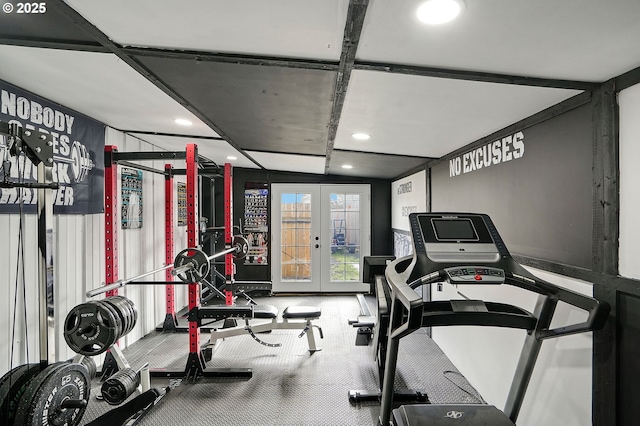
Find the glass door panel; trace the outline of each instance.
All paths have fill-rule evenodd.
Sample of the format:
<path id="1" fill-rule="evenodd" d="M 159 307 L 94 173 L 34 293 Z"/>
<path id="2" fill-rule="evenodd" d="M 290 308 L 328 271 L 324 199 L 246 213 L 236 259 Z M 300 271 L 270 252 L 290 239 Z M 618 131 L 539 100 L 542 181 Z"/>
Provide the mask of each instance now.
<path id="1" fill-rule="evenodd" d="M 280 246 L 281 250 L 274 250 L 272 275 L 274 291 L 320 291 L 319 272 L 320 267 L 315 265 L 317 256 L 312 249 L 313 232 L 317 236 L 315 216 L 320 216 L 315 211 L 314 201 L 320 198 L 314 193 L 320 190 L 301 185 L 274 185 L 272 187 L 272 235 L 274 248 Z"/>
<path id="2" fill-rule="evenodd" d="M 364 291 L 368 288 L 362 284 L 361 266 L 363 261 L 363 256 L 369 255 L 369 227 L 370 221 L 368 208 L 361 210 L 361 206 L 369 205 L 370 186 L 366 185 L 323 185 L 322 192 L 323 207 L 329 219 L 323 222 L 328 225 L 329 243 L 324 245 L 329 247 L 323 251 L 324 277 L 322 285 L 323 291 Z M 366 243 L 361 239 L 366 237 Z"/>

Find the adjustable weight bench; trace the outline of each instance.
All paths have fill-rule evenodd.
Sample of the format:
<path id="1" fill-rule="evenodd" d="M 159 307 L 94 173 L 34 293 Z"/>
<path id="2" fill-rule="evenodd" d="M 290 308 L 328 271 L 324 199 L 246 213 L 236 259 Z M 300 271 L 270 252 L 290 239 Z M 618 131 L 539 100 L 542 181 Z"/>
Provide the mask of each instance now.
<path id="1" fill-rule="evenodd" d="M 313 329 L 314 327 L 318 329 L 320 338 L 323 338 L 322 330 L 318 325 L 312 324 L 312 321 L 320 317 L 321 311 L 319 307 L 305 306 L 290 306 L 285 309 L 282 314 L 282 321 L 278 321 L 278 309 L 271 305 L 252 305 L 252 317 L 246 316 L 242 317 L 246 324 L 228 328 L 215 329 L 210 332 L 210 339 L 203 347 L 204 350 L 212 350 L 219 346 L 222 339 L 230 337 L 248 334 L 252 336 L 257 342 L 269 347 L 281 347 L 280 343 L 273 344 L 265 342 L 256 336 L 257 334 L 271 331 L 277 329 L 292 329 L 302 330 L 298 337 L 301 338 L 306 334 L 308 342 L 309 350 L 311 354 L 322 349 L 316 347 L 315 339 Z M 267 319 L 271 321 L 251 325 L 249 319 Z"/>

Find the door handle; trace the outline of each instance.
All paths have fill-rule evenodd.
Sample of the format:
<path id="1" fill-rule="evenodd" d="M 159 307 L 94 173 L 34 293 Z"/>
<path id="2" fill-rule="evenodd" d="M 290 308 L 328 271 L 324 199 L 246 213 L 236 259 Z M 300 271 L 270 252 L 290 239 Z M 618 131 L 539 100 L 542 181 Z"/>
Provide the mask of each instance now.
<path id="1" fill-rule="evenodd" d="M 315 244 L 315 248 L 319 248 L 319 244 Z"/>

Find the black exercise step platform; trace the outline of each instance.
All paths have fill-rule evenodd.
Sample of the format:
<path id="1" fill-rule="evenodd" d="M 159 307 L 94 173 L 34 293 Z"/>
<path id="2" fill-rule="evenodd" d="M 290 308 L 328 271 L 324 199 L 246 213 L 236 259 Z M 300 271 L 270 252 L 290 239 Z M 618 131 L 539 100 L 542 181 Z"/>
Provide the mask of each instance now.
<path id="1" fill-rule="evenodd" d="M 319 307 L 305 306 L 288 306 L 283 312 L 283 319 L 301 319 L 316 318 L 320 317 L 321 313 L 321 309 Z"/>

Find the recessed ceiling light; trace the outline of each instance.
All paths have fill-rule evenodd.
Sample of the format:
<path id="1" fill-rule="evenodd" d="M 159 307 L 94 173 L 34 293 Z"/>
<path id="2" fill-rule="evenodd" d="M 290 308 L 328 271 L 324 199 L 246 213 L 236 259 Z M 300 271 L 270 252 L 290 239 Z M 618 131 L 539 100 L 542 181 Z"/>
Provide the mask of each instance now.
<path id="1" fill-rule="evenodd" d="M 345 169 L 352 169 L 353 167 L 352 165 L 348 164 L 343 164 L 341 167 Z"/>
<path id="2" fill-rule="evenodd" d="M 371 136 L 369 134 L 363 133 L 354 133 L 350 136 L 352 136 L 352 138 L 359 140 L 366 140 L 370 139 Z"/>
<path id="3" fill-rule="evenodd" d="M 424 23 L 432 25 L 437 25 L 449 22 L 451 21 L 461 14 L 464 9 L 464 4 L 462 0 L 428 0 L 420 6 L 417 11 L 417 18 Z"/>
<path id="4" fill-rule="evenodd" d="M 176 124 L 184 126 L 190 126 L 193 124 L 190 120 L 179 118 L 178 118 L 173 121 L 176 123 Z"/>
<path id="5" fill-rule="evenodd" d="M 229 160 L 237 160 L 237 157 L 235 156 L 227 156 L 226 159 Z"/>

